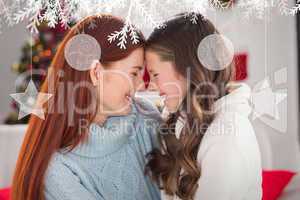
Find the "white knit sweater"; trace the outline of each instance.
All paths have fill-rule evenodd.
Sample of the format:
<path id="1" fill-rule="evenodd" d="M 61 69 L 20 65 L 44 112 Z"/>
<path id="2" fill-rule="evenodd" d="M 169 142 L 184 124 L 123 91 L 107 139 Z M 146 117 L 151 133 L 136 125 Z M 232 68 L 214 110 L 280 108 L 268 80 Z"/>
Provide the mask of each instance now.
<path id="1" fill-rule="evenodd" d="M 240 84 L 238 89 L 236 89 L 229 94 L 215 102 L 215 108 L 217 112 L 216 117 L 205 134 L 201 142 L 197 158 L 199 166 L 201 170 L 201 175 L 198 181 L 198 188 L 194 197 L 195 200 L 261 200 L 262 196 L 262 173 L 260 151 L 254 131 L 248 117 L 251 112 L 251 108 L 249 105 L 249 100 L 251 92 L 250 88 L 245 84 Z M 177 196 L 173 197 L 166 195 L 162 190 L 162 200 L 180 199 Z"/>

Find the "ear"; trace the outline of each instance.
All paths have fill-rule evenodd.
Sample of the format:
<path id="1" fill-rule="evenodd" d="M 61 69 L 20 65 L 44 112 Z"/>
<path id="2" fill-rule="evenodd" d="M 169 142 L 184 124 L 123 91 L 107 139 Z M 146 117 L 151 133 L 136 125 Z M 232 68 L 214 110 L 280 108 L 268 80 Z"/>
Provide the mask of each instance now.
<path id="1" fill-rule="evenodd" d="M 99 80 L 101 79 L 101 75 L 102 75 L 104 69 L 102 64 L 97 60 L 93 61 L 90 71 L 90 77 L 93 85 L 95 86 L 99 84 Z"/>

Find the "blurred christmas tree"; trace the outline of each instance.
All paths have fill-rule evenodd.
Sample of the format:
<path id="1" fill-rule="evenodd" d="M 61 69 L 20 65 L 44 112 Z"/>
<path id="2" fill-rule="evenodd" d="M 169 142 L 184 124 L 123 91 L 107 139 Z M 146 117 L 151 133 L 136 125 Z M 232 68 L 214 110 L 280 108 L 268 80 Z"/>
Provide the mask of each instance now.
<path id="1" fill-rule="evenodd" d="M 47 69 L 49 66 L 55 53 L 59 43 L 62 39 L 66 30 L 59 23 L 56 28 L 52 28 L 48 27 L 46 23 L 43 23 L 38 27 L 39 33 L 35 35 L 26 42 L 22 48 L 22 52 L 21 57 L 19 62 L 12 65 L 12 71 L 18 75 L 16 82 L 16 93 L 23 93 L 25 90 L 31 78 L 32 73 L 32 79 L 36 85 L 37 89 L 39 89 L 46 76 Z M 11 105 L 13 110 L 4 121 L 5 124 L 24 124 L 28 122 L 30 116 L 27 116 L 19 120 L 18 119 L 18 107 L 15 101 L 12 101 Z"/>

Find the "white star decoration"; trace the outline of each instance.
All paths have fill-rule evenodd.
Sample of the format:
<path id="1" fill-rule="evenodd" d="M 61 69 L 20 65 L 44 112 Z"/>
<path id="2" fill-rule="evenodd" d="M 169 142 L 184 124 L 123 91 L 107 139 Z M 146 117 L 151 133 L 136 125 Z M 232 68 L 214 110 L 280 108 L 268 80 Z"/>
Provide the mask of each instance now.
<path id="1" fill-rule="evenodd" d="M 42 105 L 46 102 L 51 98 L 52 94 L 44 93 L 38 93 L 38 92 L 32 80 L 31 79 L 24 93 L 18 93 L 10 94 L 10 95 L 19 105 L 19 114 L 18 119 L 20 119 L 30 114 L 34 114 L 39 117 L 39 118 L 44 119 L 44 111 Z"/>
<path id="2" fill-rule="evenodd" d="M 256 85 L 255 86 L 252 91 L 252 97 L 253 111 L 252 120 L 253 120 L 262 116 L 263 115 L 267 115 L 272 117 L 277 120 L 281 119 L 280 118 L 279 115 L 278 106 L 286 97 L 287 99 L 287 95 L 288 94 L 284 93 L 273 92 L 270 86 L 269 80 L 268 79 L 264 79 L 264 80 L 260 82 Z"/>

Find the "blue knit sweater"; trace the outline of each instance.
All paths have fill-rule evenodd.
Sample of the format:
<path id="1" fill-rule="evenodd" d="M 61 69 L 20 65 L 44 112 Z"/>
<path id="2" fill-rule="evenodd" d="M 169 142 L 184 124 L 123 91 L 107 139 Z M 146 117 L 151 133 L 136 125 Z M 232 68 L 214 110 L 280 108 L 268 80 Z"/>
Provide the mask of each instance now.
<path id="1" fill-rule="evenodd" d="M 144 101 L 140 101 L 133 104 L 131 113 L 127 116 L 117 117 L 110 117 L 102 127 L 94 123 L 89 127 L 89 137 L 87 141 L 78 146 L 70 152 L 67 152 L 63 149 L 53 155 L 45 175 L 45 196 L 46 200 L 151 200 L 155 200 L 160 199 L 160 192 L 157 186 L 153 184 L 149 178 L 144 175 L 144 168 L 146 161 L 145 156 L 157 143 L 155 134 L 155 130 L 159 123 L 160 118 L 157 109 Z"/>

